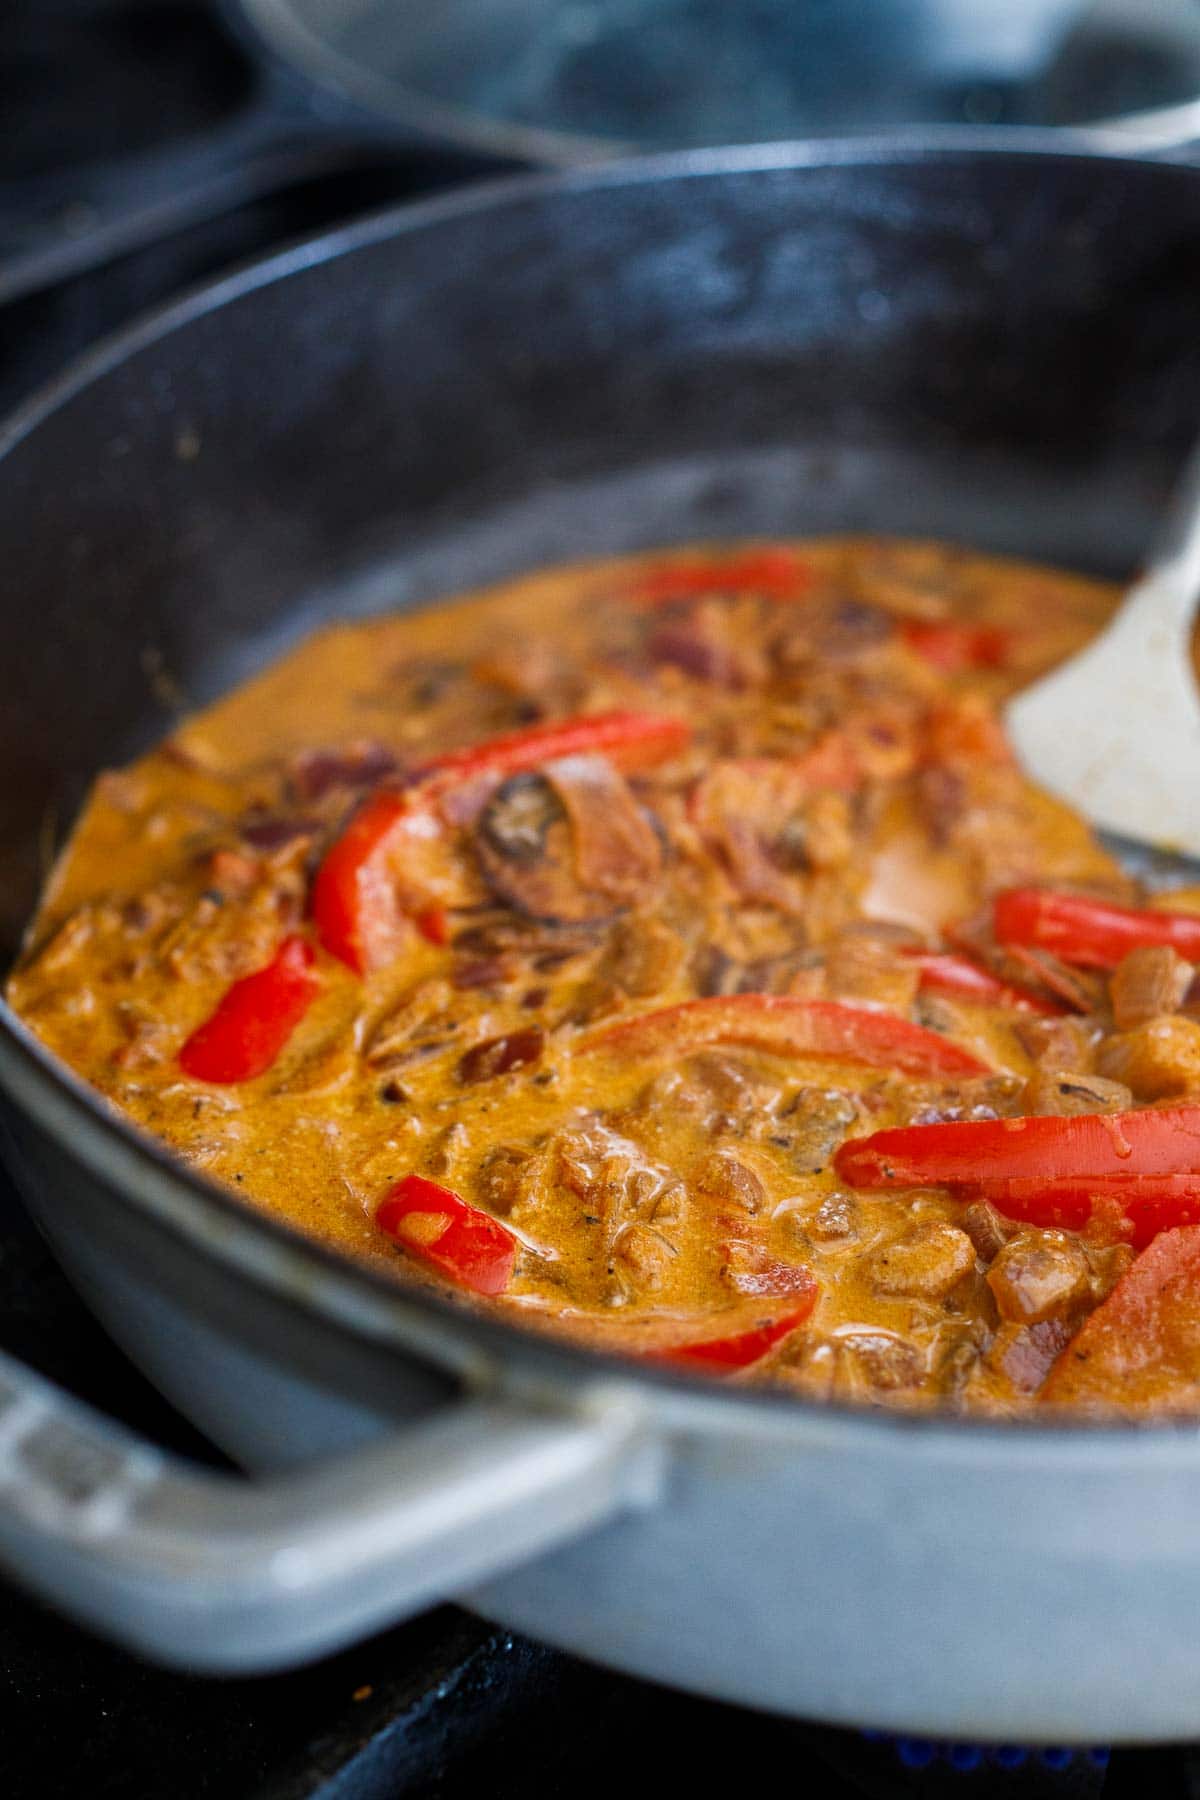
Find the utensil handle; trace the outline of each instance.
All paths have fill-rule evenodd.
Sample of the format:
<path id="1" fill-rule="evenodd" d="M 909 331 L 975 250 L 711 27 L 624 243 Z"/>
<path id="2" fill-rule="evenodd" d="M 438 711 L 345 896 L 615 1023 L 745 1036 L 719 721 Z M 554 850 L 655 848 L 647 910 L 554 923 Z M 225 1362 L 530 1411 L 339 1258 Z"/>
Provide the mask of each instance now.
<path id="1" fill-rule="evenodd" d="M 595 1392 L 576 1413 L 545 1412 L 501 1398 L 472 1397 L 400 1433 L 330 1462 L 259 1482 L 215 1473 L 173 1457 L 96 1413 L 8 1356 L 0 1355 L 0 1562 L 24 1585 L 97 1630 L 159 1661 L 209 1672 L 269 1671 L 317 1656 L 523 1561 L 656 1496 L 661 1468 L 660 1446 L 626 1393 Z"/>
<path id="2" fill-rule="evenodd" d="M 1200 595 L 1200 447 L 1190 455 L 1174 487 L 1168 507 L 1155 538 L 1144 580 L 1152 577 L 1157 583 L 1179 590 L 1179 606 L 1190 616 Z"/>

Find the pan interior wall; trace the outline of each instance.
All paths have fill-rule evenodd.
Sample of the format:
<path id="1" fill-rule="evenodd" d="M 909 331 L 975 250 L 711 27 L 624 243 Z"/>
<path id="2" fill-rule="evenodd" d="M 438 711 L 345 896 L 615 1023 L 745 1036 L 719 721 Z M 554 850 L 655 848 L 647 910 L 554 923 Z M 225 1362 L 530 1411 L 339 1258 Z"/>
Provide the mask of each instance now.
<path id="1" fill-rule="evenodd" d="M 141 749 L 171 725 L 173 692 L 200 703 L 323 618 L 415 604 L 543 562 L 699 538 L 852 529 L 935 535 L 1115 574 L 1135 562 L 1200 412 L 1200 176 L 1178 167 L 966 154 L 632 175 L 619 172 L 419 210 L 349 232 L 342 255 L 302 247 L 270 281 L 234 279 L 221 306 L 201 304 L 62 399 L 0 459 L 3 610 L 13 679 L 0 712 L 0 942 L 11 948 L 32 902 L 51 825 L 61 835 L 92 771 Z"/>

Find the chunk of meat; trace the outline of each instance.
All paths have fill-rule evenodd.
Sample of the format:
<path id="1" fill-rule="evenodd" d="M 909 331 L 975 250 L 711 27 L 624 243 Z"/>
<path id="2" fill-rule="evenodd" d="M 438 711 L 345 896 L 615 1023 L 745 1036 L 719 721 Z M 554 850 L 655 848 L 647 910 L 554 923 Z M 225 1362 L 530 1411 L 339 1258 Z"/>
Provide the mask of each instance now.
<path id="1" fill-rule="evenodd" d="M 937 544 L 918 542 L 884 542 L 856 548 L 850 563 L 850 576 L 857 591 L 870 602 L 906 619 L 941 621 L 949 616 L 954 605 L 969 599 L 971 575 L 965 554 Z"/>
<path id="2" fill-rule="evenodd" d="M 963 1214 L 961 1223 L 963 1231 L 968 1235 L 981 1262 L 990 1264 L 1004 1247 L 1012 1233 L 1012 1227 L 994 1207 L 985 1201 L 976 1201 L 967 1206 Z"/>
<path id="3" fill-rule="evenodd" d="M 1056 1359 L 1070 1340 L 1070 1327 L 1058 1318 L 1048 1318 L 1033 1324 L 1008 1321 L 999 1328 L 987 1354 L 987 1361 L 1020 1395 L 1031 1395 L 1039 1389 Z"/>
<path id="4" fill-rule="evenodd" d="M 1126 1085 L 1138 1099 L 1146 1101 L 1180 1096 L 1200 1089 L 1200 1022 L 1175 1014 L 1153 1018 L 1132 1030 L 1104 1040 L 1096 1061 L 1102 1075 Z"/>
<path id="5" fill-rule="evenodd" d="M 829 949 L 825 967 L 825 987 L 828 995 L 839 999 L 867 1001 L 890 1006 L 899 1011 L 905 1011 L 916 996 L 920 974 L 915 964 L 896 954 L 895 945 L 882 938 L 860 931 L 848 931 L 840 936 Z"/>
<path id="6" fill-rule="evenodd" d="M 1053 1070 L 1068 1070 L 1079 1074 L 1090 1073 L 1094 1067 L 1095 1049 L 1101 1034 L 1101 1028 L 1097 1020 L 1068 1015 L 1057 1017 L 1022 1018 L 1014 1024 L 1020 1044 L 1036 1063 Z"/>
<path id="7" fill-rule="evenodd" d="M 857 1204 L 852 1196 L 841 1190 L 835 1190 L 825 1196 L 813 1213 L 804 1216 L 802 1222 L 808 1235 L 824 1244 L 844 1242 L 856 1238 L 859 1231 L 859 1216 Z"/>
<path id="8" fill-rule="evenodd" d="M 831 664 L 854 663 L 870 657 L 893 638 L 896 624 L 888 612 L 864 600 L 842 595 L 811 599 L 803 609 L 789 610 L 771 634 L 768 645 L 777 669 L 788 674 L 809 674 L 815 666 L 827 668 Z"/>
<path id="9" fill-rule="evenodd" d="M 762 654 L 744 632 L 739 634 L 721 606 L 701 604 L 690 608 L 680 616 L 663 620 L 650 633 L 646 642 L 647 655 L 653 663 L 673 666 L 698 681 L 730 689 L 740 689 L 750 686 L 762 673 Z"/>
<path id="10" fill-rule="evenodd" d="M 1073 1116 L 1122 1112 L 1130 1107 L 1133 1097 L 1129 1087 L 1101 1076 L 1059 1069 L 1041 1068 L 1030 1079 L 1025 1088 L 1023 1111 L 1036 1115 Z"/>
<path id="11" fill-rule="evenodd" d="M 1129 951 L 1115 970 L 1109 984 L 1114 1020 L 1119 1031 L 1129 1031 L 1160 1016 L 1174 1013 L 1182 1004 L 1194 976 L 1194 966 L 1169 945 L 1144 945 Z"/>
<path id="12" fill-rule="evenodd" d="M 833 1337 L 844 1360 L 843 1384 L 851 1398 L 856 1393 L 887 1393 L 917 1388 L 925 1372 L 924 1359 L 916 1345 L 896 1332 L 863 1326 L 847 1326 L 839 1329 Z"/>
<path id="13" fill-rule="evenodd" d="M 1200 1225 L 1163 1232 L 1140 1256 L 1062 1352 L 1040 1392 L 1041 1401 L 1096 1412 L 1153 1409 L 1160 1412 L 1193 1413 L 1200 1410 Z"/>
<path id="14" fill-rule="evenodd" d="M 685 954 L 685 947 L 678 934 L 663 922 L 652 917 L 635 916 L 619 919 L 613 927 L 604 953 L 597 967 L 598 980 L 610 982 L 631 998 L 644 998 L 662 992 L 671 985 Z"/>
<path id="15" fill-rule="evenodd" d="M 858 1105 L 853 1095 L 838 1090 L 805 1086 L 796 1091 L 780 1108 L 779 1124 L 785 1128 L 786 1144 L 792 1166 L 798 1173 L 817 1173 L 827 1166 L 835 1151 L 859 1116 Z"/>
<path id="16" fill-rule="evenodd" d="M 367 1067 L 376 1070 L 393 1069 L 418 1058 L 422 1051 L 437 1050 L 450 1043 L 461 1029 L 461 1023 L 449 1009 L 452 998 L 450 987 L 446 982 L 436 979 L 420 983 L 370 1024 L 363 1041 L 362 1056 Z"/>
<path id="17" fill-rule="evenodd" d="M 729 1287 L 739 1294 L 768 1297 L 805 1296 L 812 1291 L 814 1280 L 812 1273 L 806 1266 L 772 1256 L 760 1245 L 734 1241 L 722 1246 L 721 1277 Z"/>
<path id="18" fill-rule="evenodd" d="M 853 786 L 858 778 L 855 766 L 815 768 L 809 759 L 744 759 L 717 761 L 698 786 L 691 801 L 691 818 L 711 853 L 717 857 L 739 895 L 798 915 L 805 910 L 809 877 L 815 869 L 843 867 L 853 853 L 853 834 L 844 795 L 820 791 Z"/>
<path id="19" fill-rule="evenodd" d="M 951 1292 L 975 1267 L 975 1248 L 967 1234 L 953 1226 L 930 1221 L 917 1226 L 905 1236 L 878 1249 L 869 1260 L 870 1278 L 879 1293 L 922 1299 L 942 1299 Z"/>
<path id="20" fill-rule="evenodd" d="M 704 1162 L 695 1180 L 696 1192 L 725 1205 L 736 1207 L 749 1214 L 757 1214 L 766 1200 L 766 1189 L 760 1176 L 744 1161 L 727 1151 L 718 1151 Z"/>
<path id="21" fill-rule="evenodd" d="M 501 1144 L 486 1155 L 477 1172 L 475 1190 L 488 1211 L 505 1218 L 535 1191 L 543 1165 L 543 1159 L 527 1150 Z"/>
<path id="22" fill-rule="evenodd" d="M 708 1130 L 738 1129 L 758 1113 L 769 1079 L 764 1072 L 736 1055 L 713 1051 L 697 1053 L 686 1059 L 684 1066 L 685 1077 L 694 1087 Z"/>
<path id="23" fill-rule="evenodd" d="M 1002 1318 L 1030 1326 L 1049 1319 L 1070 1320 L 1091 1297 L 1091 1268 L 1085 1253 L 1075 1241 L 1058 1232 L 1042 1232 L 1037 1235 L 1021 1234 L 1011 1239 L 994 1258 L 986 1278 Z"/>
<path id="24" fill-rule="evenodd" d="M 609 1271 L 614 1276 L 622 1300 L 629 1300 L 647 1293 L 654 1293 L 662 1287 L 671 1265 L 679 1256 L 679 1249 L 660 1228 L 635 1221 L 622 1227 L 615 1236 L 609 1251 Z"/>
<path id="25" fill-rule="evenodd" d="M 624 1304 L 636 1296 L 652 1265 L 657 1285 L 666 1269 L 665 1252 L 673 1258 L 677 1243 L 676 1232 L 685 1222 L 686 1192 L 677 1172 L 649 1158 L 635 1142 L 602 1124 L 594 1123 L 560 1135 L 552 1149 L 560 1182 L 584 1203 L 585 1213 L 601 1227 L 606 1266 L 614 1284 L 608 1296 L 610 1303 Z M 653 1227 L 666 1247 L 651 1248 L 645 1232 L 639 1232 L 626 1253 L 615 1255 L 631 1226 Z"/>
<path id="26" fill-rule="evenodd" d="M 897 1110 L 908 1123 L 915 1126 L 932 1125 L 946 1122 L 981 1121 L 1012 1117 L 1022 1110 L 1023 1085 L 1020 1078 L 1006 1073 L 951 1083 L 908 1083 L 897 1099 Z"/>
<path id="27" fill-rule="evenodd" d="M 289 770 L 290 785 L 298 800 L 308 802 L 317 800 L 334 790 L 364 789 L 373 786 L 397 772 L 398 760 L 394 751 L 385 744 L 363 740 L 337 749 L 318 749 L 305 751 L 294 759 Z"/>

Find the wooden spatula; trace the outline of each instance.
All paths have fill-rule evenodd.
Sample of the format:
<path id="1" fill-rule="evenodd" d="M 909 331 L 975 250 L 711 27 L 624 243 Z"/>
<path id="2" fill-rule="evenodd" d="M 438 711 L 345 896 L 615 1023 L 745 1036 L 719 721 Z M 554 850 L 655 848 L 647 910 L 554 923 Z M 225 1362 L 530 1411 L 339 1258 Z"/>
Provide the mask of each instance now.
<path id="1" fill-rule="evenodd" d="M 1044 787 L 1068 801 L 1099 827 L 1166 850 L 1200 855 L 1200 700 L 1191 655 L 1192 626 L 1200 593 L 1200 451 L 1194 453 L 1178 486 L 1150 562 L 1103 634 L 1073 659 L 1016 697 L 1009 705 L 1006 722 L 1015 751 L 1027 772 Z"/>

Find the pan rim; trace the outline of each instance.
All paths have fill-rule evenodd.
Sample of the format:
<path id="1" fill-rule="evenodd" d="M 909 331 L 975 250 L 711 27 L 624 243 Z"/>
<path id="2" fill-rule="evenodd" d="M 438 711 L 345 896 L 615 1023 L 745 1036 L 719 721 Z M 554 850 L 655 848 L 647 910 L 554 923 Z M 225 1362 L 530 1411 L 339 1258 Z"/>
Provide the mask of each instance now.
<path id="1" fill-rule="evenodd" d="M 434 139 L 444 138 L 482 154 L 537 162 L 559 170 L 584 169 L 618 159 L 642 160 L 681 152 L 653 150 L 635 141 L 522 122 L 433 97 L 408 83 L 380 75 L 342 51 L 308 24 L 286 0 L 226 0 L 235 28 L 284 70 L 371 117 Z M 839 140 L 835 135 L 790 141 L 868 143 L 883 137 L 922 139 L 948 134 L 988 131 L 1009 144 L 1032 133 L 1043 134 L 1066 149 L 1113 150 L 1131 155 L 1174 151 L 1200 135 L 1200 98 L 1137 108 L 1127 113 L 1092 117 L 1057 126 L 912 125 L 856 134 L 854 139 Z"/>
<path id="2" fill-rule="evenodd" d="M 48 1052 L 0 994 L 0 1083 L 15 1103 L 104 1183 L 117 1202 L 142 1212 L 192 1250 L 356 1337 L 375 1340 L 394 1352 L 423 1355 L 467 1382 L 490 1386 L 505 1367 L 559 1396 L 618 1381 L 657 1404 L 665 1419 L 682 1429 L 712 1432 L 735 1421 L 804 1446 L 823 1439 L 831 1449 L 915 1449 L 951 1460 L 1020 1456 L 1031 1464 L 1122 1457 L 1133 1439 L 1146 1462 L 1193 1470 L 1200 1461 L 1196 1419 L 1036 1421 L 858 1407 L 689 1377 L 522 1327 L 355 1262 L 193 1171 L 108 1106 L 102 1097 Z M 561 193 L 586 193 L 684 179 L 845 166 L 873 168 L 983 160 L 1138 167 L 1196 185 L 1200 169 L 1141 156 L 1098 154 L 1043 131 L 1020 133 L 950 128 L 938 133 L 674 152 L 572 170 L 501 177 L 413 204 L 391 204 L 350 223 L 306 237 L 198 285 L 101 340 L 23 402 L 0 426 L 0 482 L 6 458 L 48 418 L 145 349 L 231 303 L 320 264 L 457 219 Z"/>

